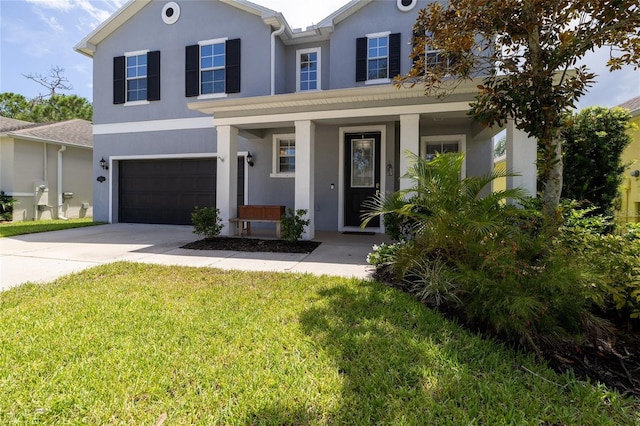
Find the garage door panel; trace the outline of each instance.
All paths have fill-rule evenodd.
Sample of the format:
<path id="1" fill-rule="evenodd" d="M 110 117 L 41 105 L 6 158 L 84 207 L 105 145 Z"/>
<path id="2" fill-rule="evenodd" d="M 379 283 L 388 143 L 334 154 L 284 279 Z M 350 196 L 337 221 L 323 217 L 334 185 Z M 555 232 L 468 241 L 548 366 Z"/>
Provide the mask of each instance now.
<path id="1" fill-rule="evenodd" d="M 212 158 L 202 159 L 140 160 L 120 161 L 119 210 L 119 222 L 182 224 L 191 224 L 190 216 L 195 206 L 204 207 L 215 207 L 216 187 L 216 161 Z"/>

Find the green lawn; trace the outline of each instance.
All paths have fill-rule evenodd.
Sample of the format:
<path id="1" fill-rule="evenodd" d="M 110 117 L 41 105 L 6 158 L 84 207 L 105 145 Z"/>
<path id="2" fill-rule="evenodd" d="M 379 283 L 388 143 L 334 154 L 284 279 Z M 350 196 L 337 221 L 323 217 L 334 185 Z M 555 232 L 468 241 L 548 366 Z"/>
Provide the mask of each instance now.
<path id="1" fill-rule="evenodd" d="M 93 222 L 93 218 L 83 218 L 81 219 L 57 220 L 23 221 L 15 222 L 0 223 L 0 237 L 8 237 L 26 234 L 36 233 L 66 229 L 98 225 L 102 224 L 102 222 Z"/>
<path id="2" fill-rule="evenodd" d="M 116 262 L 66 277 L 48 285 L 23 285 L 0 294 L 0 424 L 127 424 L 154 425 L 166 417 L 165 425 L 263 424 L 426 425 L 631 425 L 640 423 L 639 404 L 603 388 L 558 375 L 527 357 L 470 333 L 443 319 L 407 295 L 376 282 L 304 275 L 220 271 L 216 269 L 156 266 Z"/>

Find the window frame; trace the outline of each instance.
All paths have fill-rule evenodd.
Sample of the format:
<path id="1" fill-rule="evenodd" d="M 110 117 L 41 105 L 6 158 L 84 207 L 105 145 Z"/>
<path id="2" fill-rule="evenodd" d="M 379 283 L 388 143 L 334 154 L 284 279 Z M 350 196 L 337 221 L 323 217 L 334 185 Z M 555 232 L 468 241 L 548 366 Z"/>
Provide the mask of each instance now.
<path id="1" fill-rule="evenodd" d="M 467 136 L 464 134 L 455 134 L 451 135 L 444 135 L 422 136 L 420 139 L 420 155 L 422 158 L 426 158 L 427 146 L 431 145 L 433 146 L 437 142 L 441 143 L 445 142 L 454 143 L 454 142 L 458 144 L 458 151 L 456 152 L 466 153 L 466 140 Z M 460 178 L 463 179 L 466 177 L 466 164 L 467 158 L 465 154 L 463 162 Z"/>
<path id="2" fill-rule="evenodd" d="M 227 66 L 226 59 L 226 42 L 228 41 L 228 37 L 200 41 L 197 43 L 199 47 L 198 56 L 198 90 L 199 88 L 197 99 L 210 99 L 227 97 L 226 88 L 226 70 Z M 211 45 L 212 46 L 218 44 L 223 44 L 225 49 L 225 56 L 224 54 L 225 62 L 224 67 L 214 67 L 203 69 L 202 66 L 202 47 Z M 214 71 L 216 70 L 222 70 L 225 74 L 224 87 L 223 92 L 202 94 L 202 71 Z"/>
<path id="3" fill-rule="evenodd" d="M 296 140 L 294 132 L 289 134 L 274 134 L 272 137 L 273 154 L 272 157 L 272 172 L 269 177 L 276 178 L 288 178 L 295 177 L 295 161 L 294 162 L 294 171 L 284 172 L 280 172 L 280 158 L 284 156 L 280 156 L 280 141 L 293 141 L 294 145 L 293 147 L 294 151 L 293 155 L 286 155 L 286 157 L 293 157 L 295 160 L 296 152 Z"/>
<path id="4" fill-rule="evenodd" d="M 321 81 L 321 47 L 313 47 L 315 48 L 300 49 L 296 51 L 296 92 L 305 92 L 318 91 L 322 90 Z M 317 63 L 316 76 L 316 89 L 307 89 L 305 90 L 301 89 L 302 80 L 301 79 L 301 64 L 302 66 L 301 56 L 310 53 L 317 53 L 316 65 Z"/>
<path id="5" fill-rule="evenodd" d="M 148 55 L 150 51 L 149 49 L 144 49 L 146 50 L 142 50 L 127 52 L 124 53 L 125 63 L 125 99 L 124 106 L 132 106 L 147 105 L 151 102 L 148 100 L 149 82 L 149 70 Z M 129 81 L 135 78 L 128 78 L 128 64 L 129 58 L 137 57 L 140 56 L 146 56 L 147 63 L 146 66 L 146 72 L 144 78 L 147 86 L 145 90 L 145 99 L 133 101 L 129 101 Z M 141 80 L 141 77 L 136 77 L 135 80 Z"/>
<path id="6" fill-rule="evenodd" d="M 391 31 L 386 31 L 384 32 L 366 34 L 367 44 L 366 72 L 367 78 L 364 83 L 367 84 L 382 84 L 391 82 L 391 78 L 389 77 L 390 71 L 390 53 L 391 48 L 390 43 L 390 39 Z M 386 61 L 387 65 L 386 69 L 387 73 L 387 77 L 383 78 L 369 79 L 369 64 L 371 60 L 376 59 L 380 59 L 383 57 L 379 57 L 371 58 L 369 55 L 370 48 L 369 47 L 369 43 L 371 39 L 380 39 L 382 38 L 385 37 L 387 41 L 387 48 Z"/>

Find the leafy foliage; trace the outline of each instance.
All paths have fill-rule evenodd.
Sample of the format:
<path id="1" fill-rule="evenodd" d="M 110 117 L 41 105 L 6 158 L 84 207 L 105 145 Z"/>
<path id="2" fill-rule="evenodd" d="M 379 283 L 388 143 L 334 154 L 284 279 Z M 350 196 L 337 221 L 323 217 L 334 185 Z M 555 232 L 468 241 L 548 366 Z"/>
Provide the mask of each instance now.
<path id="1" fill-rule="evenodd" d="M 38 98 L 30 101 L 23 96 L 15 93 L 6 92 L 0 94 L 0 115 L 9 118 L 38 123 L 64 121 L 74 119 L 83 119 L 88 121 L 92 121 L 93 109 L 92 105 L 87 99 L 74 95 L 54 95 L 47 99 Z"/>
<path id="2" fill-rule="evenodd" d="M 618 196 L 618 189 L 622 181 L 624 166 L 621 162 L 621 156 L 627 145 L 632 141 L 628 132 L 630 115 L 629 111 L 621 108 L 589 107 L 570 117 L 570 124 L 563 133 L 564 143 L 563 197 L 578 200 L 587 200 L 597 206 L 597 212 L 604 213 L 614 209 L 614 201 Z"/>
<path id="3" fill-rule="evenodd" d="M 442 96 L 452 93 L 460 82 L 479 78 L 482 82 L 478 87 L 479 92 L 472 103 L 470 113 L 475 119 L 488 125 L 502 125 L 509 118 L 513 118 L 517 127 L 538 140 L 542 151 L 538 164 L 543 183 L 545 210 L 550 216 L 558 206 L 562 187 L 562 158 L 561 133 L 565 111 L 575 107 L 576 100 L 583 95 L 594 81 L 595 75 L 584 66 L 576 66 L 576 62 L 596 47 L 612 46 L 608 66 L 612 71 L 626 64 L 640 66 L 640 7 L 637 0 L 568 0 L 525 2 L 514 0 L 491 1 L 483 0 L 452 0 L 446 3 L 433 2 L 419 13 L 414 29 L 415 35 L 413 55 L 417 59 L 409 74 L 397 80 L 397 84 L 424 84 L 426 94 Z M 431 50 L 440 50 L 440 61 L 434 61 L 424 55 L 426 45 Z"/>
<path id="4" fill-rule="evenodd" d="M 301 238 L 304 231 L 304 228 L 310 224 L 310 219 L 303 219 L 307 213 L 307 209 L 299 209 L 294 212 L 292 208 L 287 209 L 287 214 L 283 215 L 281 219 L 282 233 L 282 238 L 288 241 L 293 242 L 297 241 Z"/>
<path id="5" fill-rule="evenodd" d="M 193 233 L 203 236 L 206 238 L 213 238 L 219 235 L 223 227 L 219 209 L 208 207 L 199 208 L 197 205 L 191 215 L 191 220 L 194 226 Z"/>
<path id="6" fill-rule="evenodd" d="M 7 221 L 11 221 L 13 214 L 13 206 L 17 201 L 12 196 L 6 195 L 4 191 L 0 191 L 0 220 Z"/>

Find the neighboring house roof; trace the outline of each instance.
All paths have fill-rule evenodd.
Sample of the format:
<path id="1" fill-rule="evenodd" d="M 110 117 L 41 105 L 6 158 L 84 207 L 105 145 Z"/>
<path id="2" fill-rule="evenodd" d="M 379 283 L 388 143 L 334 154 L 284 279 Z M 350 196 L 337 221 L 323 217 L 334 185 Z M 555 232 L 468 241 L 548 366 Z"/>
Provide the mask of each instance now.
<path id="1" fill-rule="evenodd" d="M 41 125 L 42 124 L 24 121 L 0 116 L 0 133 L 4 133 L 13 131 Z"/>
<path id="2" fill-rule="evenodd" d="M 631 111 L 632 116 L 635 116 L 640 114 L 640 96 L 633 98 L 619 105 L 618 106 L 622 108 L 629 109 L 630 113 Z"/>
<path id="3" fill-rule="evenodd" d="M 321 40 L 327 40 L 336 25 L 374 0 L 353 0 L 322 20 L 317 25 L 309 26 L 304 30 L 291 28 L 281 13 L 259 5 L 246 0 L 218 0 L 221 2 L 261 17 L 264 23 L 276 30 L 284 26 L 285 30 L 279 36 L 286 45 L 311 42 Z M 131 0 L 123 6 L 76 45 L 73 49 L 92 58 L 96 50 L 97 45 L 117 30 L 136 14 L 151 2 L 151 0 Z"/>
<path id="4" fill-rule="evenodd" d="M 10 137 L 66 144 L 89 148 L 93 147 L 92 123 L 85 120 L 77 119 L 53 123 L 30 123 L 18 120 L 2 118 L 0 121 L 0 132 Z M 5 121 L 9 121 L 18 123 L 25 123 L 25 127 L 14 129 L 5 128 Z"/>

